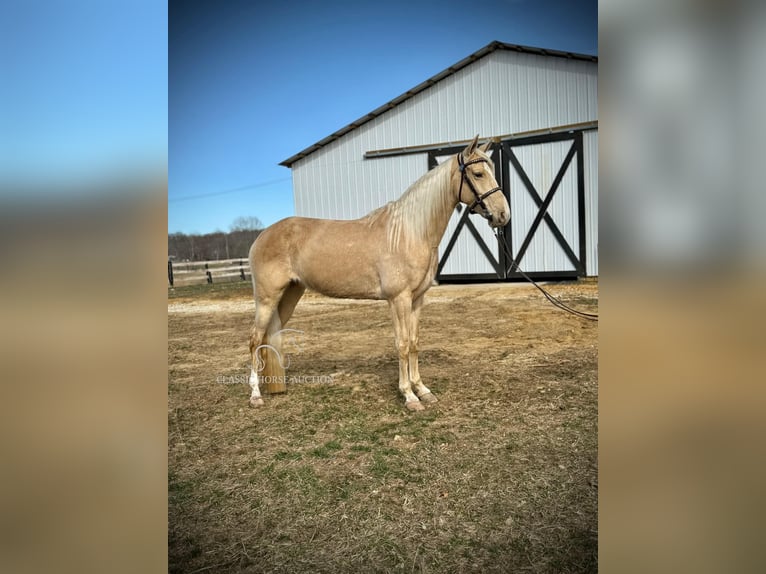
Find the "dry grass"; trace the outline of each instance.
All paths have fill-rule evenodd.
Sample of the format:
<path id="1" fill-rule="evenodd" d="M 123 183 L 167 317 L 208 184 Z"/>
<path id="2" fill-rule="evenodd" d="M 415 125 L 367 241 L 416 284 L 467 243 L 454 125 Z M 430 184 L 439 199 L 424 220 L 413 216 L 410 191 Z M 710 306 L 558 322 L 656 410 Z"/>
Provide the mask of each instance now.
<path id="1" fill-rule="evenodd" d="M 551 308 L 531 287 L 518 285 L 446 286 L 431 289 L 422 317 L 421 373 L 441 402 L 422 413 L 406 412 L 396 386 L 397 370 L 389 313 L 385 303 L 330 300 L 311 293 L 301 302 L 289 327 L 304 331 L 300 352 L 293 355 L 290 375 L 333 375 L 333 384 L 292 384 L 287 395 L 267 397 L 265 409 L 249 409 L 247 338 L 252 314 L 249 286 L 235 284 L 211 292 L 174 290 L 169 301 L 169 517 L 170 570 L 174 572 L 591 572 L 597 569 L 597 326 Z M 598 287 L 594 282 L 552 286 L 552 292 L 586 310 L 597 310 Z"/>

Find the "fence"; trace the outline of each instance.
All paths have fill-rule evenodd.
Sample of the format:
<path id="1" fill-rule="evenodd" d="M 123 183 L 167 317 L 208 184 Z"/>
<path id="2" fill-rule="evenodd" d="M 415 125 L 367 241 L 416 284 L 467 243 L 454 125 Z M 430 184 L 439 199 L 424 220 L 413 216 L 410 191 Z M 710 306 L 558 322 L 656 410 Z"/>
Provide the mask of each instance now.
<path id="1" fill-rule="evenodd" d="M 168 261 L 168 279 L 170 287 L 177 286 L 241 280 L 248 280 L 251 276 L 248 259 L 229 259 L 225 260 L 190 262 L 176 262 Z"/>

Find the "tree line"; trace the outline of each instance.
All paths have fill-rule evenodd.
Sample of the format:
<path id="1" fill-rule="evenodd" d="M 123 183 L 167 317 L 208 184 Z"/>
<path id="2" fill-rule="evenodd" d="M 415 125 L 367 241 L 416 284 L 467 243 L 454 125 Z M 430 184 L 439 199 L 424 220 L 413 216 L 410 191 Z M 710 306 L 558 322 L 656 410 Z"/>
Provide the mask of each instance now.
<path id="1" fill-rule="evenodd" d="M 187 234 L 180 232 L 168 234 L 168 256 L 170 260 L 179 262 L 184 261 L 199 261 L 243 258 L 247 258 L 251 246 L 263 229 L 263 225 L 257 217 L 239 217 L 231 224 L 229 232 L 220 231 L 204 234 Z"/>

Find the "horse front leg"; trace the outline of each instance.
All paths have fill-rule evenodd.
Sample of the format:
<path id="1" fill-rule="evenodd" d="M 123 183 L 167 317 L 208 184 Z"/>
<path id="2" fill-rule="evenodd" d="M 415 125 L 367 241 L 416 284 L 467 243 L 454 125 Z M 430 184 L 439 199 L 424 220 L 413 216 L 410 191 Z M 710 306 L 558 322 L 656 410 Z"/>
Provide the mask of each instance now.
<path id="1" fill-rule="evenodd" d="M 389 301 L 392 313 L 395 335 L 395 339 L 399 360 L 399 389 L 405 399 L 405 407 L 409 410 L 425 410 L 417 396 L 412 389 L 409 370 L 410 342 L 409 329 L 412 311 L 412 298 L 408 294 L 399 296 Z"/>
<path id="2" fill-rule="evenodd" d="M 419 371 L 418 357 L 419 335 L 419 325 L 420 313 L 424 300 L 423 294 L 412 302 L 412 312 L 410 316 L 409 329 L 409 377 L 415 393 L 423 403 L 432 403 L 437 402 L 437 399 L 423 383 Z"/>

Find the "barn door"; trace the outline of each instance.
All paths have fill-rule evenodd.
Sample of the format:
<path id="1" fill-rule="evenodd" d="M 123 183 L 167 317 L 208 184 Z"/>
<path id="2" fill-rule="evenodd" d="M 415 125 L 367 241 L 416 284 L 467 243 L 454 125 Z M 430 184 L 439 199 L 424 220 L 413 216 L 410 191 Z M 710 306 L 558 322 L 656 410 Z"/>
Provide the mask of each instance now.
<path id="1" fill-rule="evenodd" d="M 492 230 L 480 215 L 470 214 L 465 205 L 459 204 L 450 220 L 439 248 L 439 264 L 437 270 L 437 279 L 495 279 L 505 277 L 505 260 Z M 448 160 L 461 151 L 464 147 L 456 147 L 429 153 L 429 170 L 444 161 Z M 496 179 L 500 184 L 500 149 L 496 147 L 491 156 L 496 166 Z"/>
<path id="2" fill-rule="evenodd" d="M 585 211 L 582 131 L 505 140 L 493 148 L 492 156 L 496 169 L 496 178 L 511 207 L 511 220 L 504 230 L 505 246 L 522 270 L 533 277 L 575 277 L 586 275 Z M 439 264 L 436 275 L 439 280 L 483 279 L 488 280 L 521 278 L 484 219 L 469 212 L 460 204 L 451 218 L 439 248 Z M 429 170 L 462 150 L 462 146 L 429 152 Z"/>
<path id="3" fill-rule="evenodd" d="M 560 277 L 586 275 L 586 262 L 583 155 L 582 131 L 533 137 L 502 142 L 503 185 L 511 210 L 511 220 L 505 231 L 506 245 L 521 269 L 530 275 Z M 504 261 L 503 277 L 508 278 L 521 277 L 509 261 Z"/>

